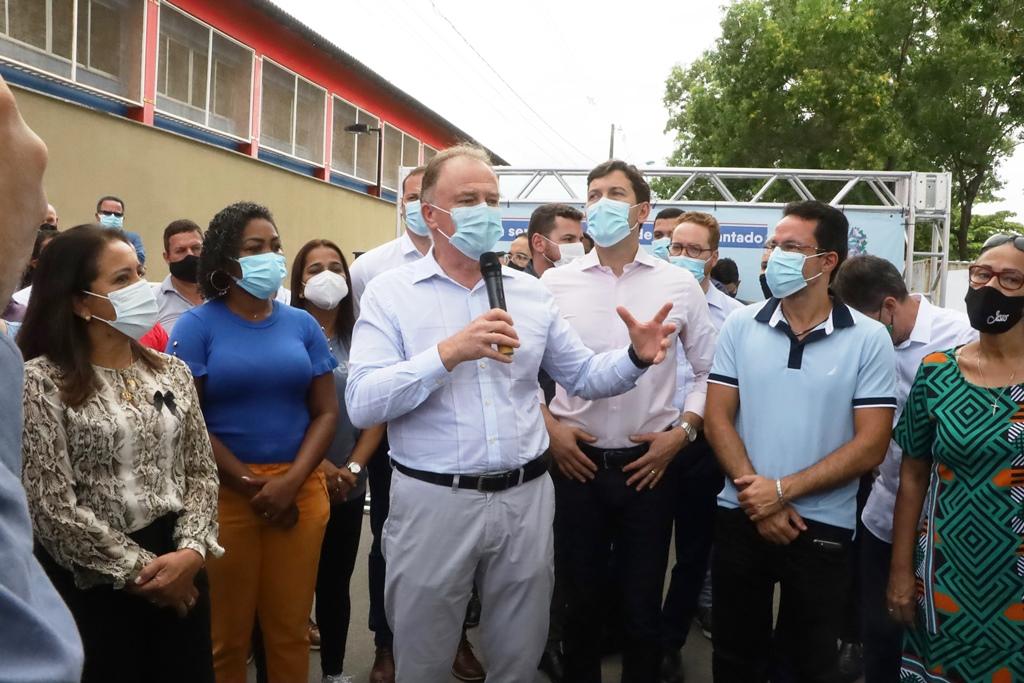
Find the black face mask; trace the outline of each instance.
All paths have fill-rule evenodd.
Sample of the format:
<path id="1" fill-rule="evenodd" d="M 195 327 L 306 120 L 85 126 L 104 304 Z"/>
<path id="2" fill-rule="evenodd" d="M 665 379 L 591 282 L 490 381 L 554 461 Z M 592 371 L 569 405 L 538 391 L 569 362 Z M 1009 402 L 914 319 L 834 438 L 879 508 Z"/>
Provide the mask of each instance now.
<path id="1" fill-rule="evenodd" d="M 1024 312 L 1024 296 L 1018 296 L 1010 297 L 994 287 L 988 286 L 983 286 L 976 289 L 970 287 L 965 296 L 966 307 L 971 326 L 981 333 L 994 334 L 1002 334 L 1013 328 L 1021 319 Z"/>
<path id="2" fill-rule="evenodd" d="M 773 297 L 770 287 L 768 286 L 766 273 L 761 273 L 759 277 L 760 286 L 764 296 L 767 300 Z"/>
<path id="3" fill-rule="evenodd" d="M 172 276 L 184 282 L 192 283 L 196 283 L 198 278 L 198 269 L 199 257 L 194 255 L 188 255 L 183 260 L 169 263 L 169 269 Z"/>
<path id="4" fill-rule="evenodd" d="M 509 267 L 518 271 L 524 271 L 526 267 L 521 267 L 514 263 L 510 261 L 507 265 Z"/>

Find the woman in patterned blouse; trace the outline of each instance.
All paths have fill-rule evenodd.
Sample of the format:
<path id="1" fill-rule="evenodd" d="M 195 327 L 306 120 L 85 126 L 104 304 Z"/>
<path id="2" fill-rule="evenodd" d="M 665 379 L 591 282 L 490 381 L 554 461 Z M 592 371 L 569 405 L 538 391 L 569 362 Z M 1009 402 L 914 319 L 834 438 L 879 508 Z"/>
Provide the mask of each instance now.
<path id="1" fill-rule="evenodd" d="M 25 358 L 23 473 L 37 544 L 36 552 L 75 617 L 86 650 L 83 682 L 172 681 L 208 682 L 213 680 L 207 583 L 203 567 L 206 556 L 223 553 L 217 542 L 217 471 L 190 372 L 183 362 L 143 348 L 135 339 L 151 327 L 151 289 L 139 279 L 136 253 L 120 232 L 80 225 L 55 238 L 40 260 L 33 294 L 18 341 Z"/>

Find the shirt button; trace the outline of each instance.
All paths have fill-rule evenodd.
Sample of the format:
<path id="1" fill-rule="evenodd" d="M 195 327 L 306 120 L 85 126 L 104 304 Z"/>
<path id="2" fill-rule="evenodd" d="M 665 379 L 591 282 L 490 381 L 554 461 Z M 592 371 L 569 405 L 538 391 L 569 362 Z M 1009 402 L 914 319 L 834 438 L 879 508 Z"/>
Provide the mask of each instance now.
<path id="1" fill-rule="evenodd" d="M 488 399 L 489 400 L 485 400 L 484 403 L 485 406 L 489 406 L 491 405 L 491 401 Z"/>
<path id="2" fill-rule="evenodd" d="M 488 440 L 491 444 L 495 443 L 496 439 L 493 437 L 492 437 Z"/>
<path id="3" fill-rule="evenodd" d="M 484 369 L 486 368 L 486 364 L 485 362 L 481 360 L 479 363 L 479 367 L 482 369 Z"/>

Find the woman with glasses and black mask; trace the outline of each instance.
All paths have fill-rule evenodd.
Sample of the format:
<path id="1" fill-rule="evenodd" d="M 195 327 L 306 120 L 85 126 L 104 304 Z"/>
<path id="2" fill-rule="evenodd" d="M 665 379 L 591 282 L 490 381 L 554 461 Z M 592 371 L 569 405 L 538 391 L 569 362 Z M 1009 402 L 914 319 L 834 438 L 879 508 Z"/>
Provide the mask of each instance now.
<path id="1" fill-rule="evenodd" d="M 969 267 L 970 287 L 965 298 L 970 323 L 980 334 L 979 341 L 925 357 L 893 436 L 904 452 L 894 516 L 892 560 L 887 605 L 892 618 L 911 626 L 906 632 L 901 680 L 955 682 L 1024 680 L 1024 503 L 1024 265 L 1024 236 L 1003 233 L 986 241 L 977 260 Z"/>
<path id="2" fill-rule="evenodd" d="M 321 545 L 330 510 L 324 476 L 319 468 L 333 438 L 340 415 L 332 372 L 338 364 L 317 321 L 306 312 L 274 301 L 287 269 L 275 220 L 264 206 L 239 202 L 220 211 L 210 222 L 200 257 L 198 279 L 207 302 L 182 314 L 174 328 L 168 349 L 188 364 L 195 379 L 220 476 L 219 519 L 224 556 L 210 563 L 213 651 L 218 683 L 244 683 L 255 618 L 258 612 L 270 683 L 307 681 L 309 661 L 308 618 L 312 605 Z"/>
<path id="3" fill-rule="evenodd" d="M 122 234 L 95 226 L 78 226 L 56 237 L 39 260 L 33 295 L 18 340 L 25 359 L 23 480 L 33 521 L 37 555 L 75 617 L 85 648 L 84 682 L 184 681 L 213 683 L 209 603 L 204 561 L 222 553 L 217 541 L 217 473 L 191 374 L 183 362 L 144 348 L 137 340 L 153 327 L 158 309 L 150 285 L 139 276 L 136 252 Z M 32 634 L 6 634 L 10 637 L 32 638 Z"/>

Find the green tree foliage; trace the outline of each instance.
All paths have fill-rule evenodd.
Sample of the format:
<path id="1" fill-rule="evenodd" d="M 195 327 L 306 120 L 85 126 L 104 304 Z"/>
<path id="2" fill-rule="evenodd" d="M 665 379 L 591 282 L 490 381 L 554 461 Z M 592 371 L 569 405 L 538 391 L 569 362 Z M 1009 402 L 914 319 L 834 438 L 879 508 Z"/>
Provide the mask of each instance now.
<path id="1" fill-rule="evenodd" d="M 1024 2 L 1015 0 L 739 0 L 725 10 L 719 42 L 688 67 L 675 67 L 668 78 L 664 100 L 670 114 L 666 129 L 676 135 L 677 147 L 668 161 L 673 165 L 951 171 L 957 217 L 955 255 L 966 259 L 974 203 L 988 199 L 999 184 L 993 169 L 1010 154 L 1024 124 Z M 679 183 L 661 182 L 655 188 L 661 197 L 671 193 Z M 848 197 L 851 203 L 871 200 L 864 194 Z M 782 186 L 775 190 L 779 199 L 788 199 Z M 753 187 L 732 188 L 739 196 Z"/>

